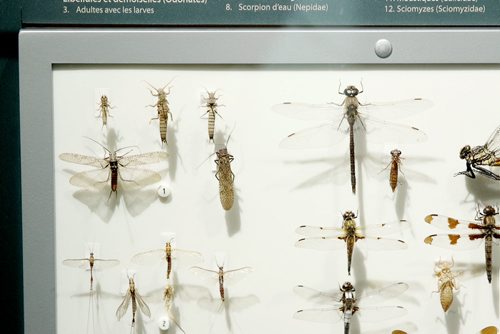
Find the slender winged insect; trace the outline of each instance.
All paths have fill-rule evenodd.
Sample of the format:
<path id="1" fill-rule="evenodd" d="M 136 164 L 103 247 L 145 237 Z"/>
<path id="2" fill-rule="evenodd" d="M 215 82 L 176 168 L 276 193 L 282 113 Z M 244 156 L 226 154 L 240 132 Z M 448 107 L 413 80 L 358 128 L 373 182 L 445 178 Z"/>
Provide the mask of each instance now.
<path id="1" fill-rule="evenodd" d="M 192 272 L 196 274 L 218 282 L 219 293 L 222 303 L 226 302 L 225 301 L 225 284 L 229 284 L 234 283 L 245 276 L 245 275 L 254 270 L 248 266 L 235 269 L 227 270 L 224 268 L 224 264 L 217 264 L 218 270 L 207 269 L 196 266 L 191 267 Z"/>
<path id="2" fill-rule="evenodd" d="M 150 318 L 151 317 L 151 313 L 149 308 L 140 295 L 137 291 L 135 286 L 135 282 L 133 277 L 129 277 L 129 286 L 124 298 L 122 302 L 119 306 L 116 312 L 116 316 L 119 321 L 123 317 L 128 309 L 131 303 L 132 315 L 132 320 L 131 327 L 134 327 L 135 325 L 137 310 L 138 309 L 145 315 Z"/>
<path id="3" fill-rule="evenodd" d="M 167 267 L 167 279 L 171 279 L 170 278 L 174 261 L 178 267 L 185 266 L 190 266 L 202 261 L 202 257 L 201 253 L 194 251 L 179 249 L 172 246 L 172 240 L 165 242 L 165 248 L 152 250 L 136 254 L 132 258 L 132 262 L 140 264 L 153 265 L 159 263 L 166 263 Z"/>
<path id="4" fill-rule="evenodd" d="M 223 105 L 219 105 L 217 101 L 220 98 L 216 96 L 216 91 L 211 92 L 207 90 L 207 96 L 202 97 L 204 105 L 207 109 L 204 115 L 208 115 L 208 132 L 209 140 L 213 142 L 214 138 L 214 134 L 215 124 L 216 115 L 221 117 L 218 111 L 218 107 Z"/>
<path id="5" fill-rule="evenodd" d="M 454 291 L 458 290 L 456 279 L 460 274 L 453 271 L 454 262 L 452 258 L 451 262 L 441 260 L 435 264 L 434 273 L 438 280 L 438 291 L 440 295 L 440 302 L 442 307 L 445 312 L 449 309 L 453 301 L 453 295 Z"/>
<path id="6" fill-rule="evenodd" d="M 222 206 L 226 211 L 231 209 L 233 205 L 234 201 L 234 182 L 235 176 L 231 168 L 231 163 L 234 159 L 233 155 L 229 154 L 227 147 L 227 143 L 231 137 L 229 136 L 225 146 L 217 151 L 216 152 L 217 159 L 215 161 L 217 168 L 215 175 L 216 178 L 219 182 L 219 193 L 220 201 Z"/>
<path id="7" fill-rule="evenodd" d="M 84 188 L 100 188 L 109 183 L 111 189 L 108 199 L 114 191 L 116 195 L 119 187 L 119 179 L 122 186 L 126 184 L 137 187 L 142 187 L 157 182 L 161 180 L 161 175 L 157 172 L 141 168 L 133 168 L 140 165 L 157 163 L 167 158 L 166 152 L 151 152 L 134 155 L 130 155 L 131 149 L 122 154 L 119 153 L 131 147 L 125 147 L 112 151 L 99 143 L 90 139 L 99 145 L 108 153 L 106 157 L 102 158 L 72 153 L 63 153 L 58 156 L 61 160 L 73 163 L 92 166 L 98 168 L 93 170 L 77 173 L 70 178 L 70 183 L 76 186 Z"/>
<path id="8" fill-rule="evenodd" d="M 492 254 L 493 242 L 497 243 L 500 238 L 500 232 L 499 234 L 500 225 L 497 225 L 494 216 L 499 214 L 498 210 L 489 205 L 484 207 L 482 212 L 478 209 L 476 214 L 475 221 L 470 221 L 460 220 L 453 218 L 436 214 L 431 214 L 425 217 L 425 222 L 444 229 L 448 229 L 467 233 L 461 234 L 433 234 L 428 236 L 423 240 L 427 244 L 457 250 L 466 250 L 476 248 L 485 241 L 485 247 L 486 269 L 488 281 L 491 283 L 492 269 Z"/>
<path id="9" fill-rule="evenodd" d="M 100 117 L 102 119 L 103 127 L 107 126 L 107 121 L 108 117 L 111 117 L 109 111 L 112 107 L 109 102 L 108 97 L 105 95 L 101 95 L 100 100 L 98 111 L 100 112 L 98 118 Z"/>
<path id="10" fill-rule="evenodd" d="M 391 156 L 391 162 L 386 168 L 390 166 L 389 185 L 394 193 L 398 184 L 398 180 L 399 172 L 401 172 L 401 162 L 402 158 L 400 157 L 402 153 L 399 149 L 395 149 L 390 152 Z"/>
<path id="11" fill-rule="evenodd" d="M 455 175 L 465 175 L 471 178 L 475 178 L 475 172 L 476 172 L 494 180 L 500 181 L 500 175 L 484 167 L 484 166 L 495 167 L 500 167 L 500 126 L 498 126 L 483 146 L 478 146 L 472 147 L 469 145 L 464 146 L 460 152 L 460 159 L 466 160 L 466 170 L 458 173 Z"/>
<path id="12" fill-rule="evenodd" d="M 169 283 L 168 283 L 164 291 L 163 298 L 164 299 L 166 312 L 169 318 L 177 327 L 183 333 L 185 333 L 184 329 L 181 327 L 174 314 L 172 309 L 173 309 L 174 298 L 175 290 L 173 286 Z"/>
<path id="13" fill-rule="evenodd" d="M 88 258 L 84 258 L 68 259 L 63 260 L 63 264 L 70 267 L 74 267 L 90 271 L 90 291 L 93 292 L 94 274 L 94 270 L 102 270 L 114 267 L 119 265 L 120 261 L 115 259 L 105 259 L 95 258 L 93 250 L 89 254 Z"/>
<path id="14" fill-rule="evenodd" d="M 324 323 L 333 323 L 344 320 L 344 334 L 349 334 L 351 321 L 353 316 L 359 317 L 360 322 L 373 322 L 391 319 L 404 315 L 408 312 L 401 306 L 373 306 L 370 304 L 377 304 L 398 296 L 408 289 L 407 283 L 396 283 L 385 287 L 364 296 L 362 295 L 357 296 L 354 286 L 349 282 L 345 282 L 337 293 L 322 292 L 317 290 L 300 285 L 294 288 L 295 293 L 309 301 L 316 304 L 327 305 L 320 308 L 305 309 L 297 311 L 294 315 L 295 319 Z"/>
<path id="15" fill-rule="evenodd" d="M 483 334 L 497 334 L 498 332 L 498 331 L 497 327 L 493 326 L 489 326 L 484 328 L 483 328 L 480 333 Z"/>
<path id="16" fill-rule="evenodd" d="M 350 171 L 352 192 L 356 193 L 355 150 L 355 133 L 364 132 L 371 134 L 368 139 L 385 143 L 394 141 L 398 143 L 426 140 L 426 135 L 416 127 L 390 123 L 384 120 L 378 120 L 367 114 L 372 112 L 377 113 L 382 117 L 384 112 L 387 117 L 400 117 L 416 111 L 423 110 L 431 105 L 430 101 L 419 98 L 385 103 L 369 104 L 363 104 L 359 101 L 357 96 L 364 92 L 353 85 L 349 85 L 342 91 L 337 92 L 345 97 L 342 103 L 313 104 L 285 102 L 272 108 L 278 112 L 288 116 L 300 119 L 315 119 L 330 120 L 330 122 L 291 134 L 281 142 L 280 147 L 285 148 L 311 148 L 330 147 L 336 144 L 348 135 L 349 140 Z M 343 126 L 344 119 L 347 123 L 348 129 Z"/>
<path id="17" fill-rule="evenodd" d="M 156 88 L 149 84 L 154 91 L 150 90 L 151 94 L 157 98 L 157 103 L 148 106 L 157 108 L 157 117 L 151 119 L 150 122 L 157 119 L 159 122 L 159 127 L 161 142 L 167 144 L 167 135 L 168 119 L 169 115 L 173 122 L 173 117 L 171 112 L 169 108 L 169 104 L 167 98 L 170 93 L 169 83 L 161 88 Z M 167 89 L 167 91 L 164 90 Z"/>
<path id="18" fill-rule="evenodd" d="M 351 211 L 347 211 L 342 215 L 343 221 L 341 228 L 302 225 L 295 231 L 299 234 L 307 237 L 300 239 L 295 243 L 296 247 L 316 249 L 319 250 L 335 250 L 347 247 L 347 264 L 348 274 L 350 275 L 352 256 L 355 246 L 371 250 L 392 250 L 405 249 L 407 246 L 405 242 L 401 240 L 383 238 L 379 236 L 397 232 L 405 225 L 406 221 L 403 220 L 398 223 L 390 224 L 382 224 L 367 226 L 364 228 L 358 226 L 355 220 L 358 217 Z"/>

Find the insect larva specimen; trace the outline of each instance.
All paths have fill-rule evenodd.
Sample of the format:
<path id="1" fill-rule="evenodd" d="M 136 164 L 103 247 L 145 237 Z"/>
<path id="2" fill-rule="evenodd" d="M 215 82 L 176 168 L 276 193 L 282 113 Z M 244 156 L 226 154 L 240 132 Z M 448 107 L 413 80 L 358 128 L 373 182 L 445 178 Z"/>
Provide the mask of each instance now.
<path id="1" fill-rule="evenodd" d="M 182 333 L 186 333 L 185 332 L 178 322 L 172 310 L 173 306 L 175 290 L 173 286 L 171 284 L 167 284 L 166 288 L 165 288 L 163 297 L 165 304 L 166 311 L 169 318 L 177 327 Z"/>
<path id="2" fill-rule="evenodd" d="M 110 112 L 109 114 L 109 109 L 112 108 L 106 95 L 101 95 L 100 100 L 99 106 L 98 110 L 100 111 L 98 118 L 100 117 L 102 119 L 103 127 L 107 126 L 107 121 L 108 117 L 111 117 Z"/>
<path id="3" fill-rule="evenodd" d="M 126 147 L 112 151 L 97 142 L 109 155 L 101 158 L 71 153 L 63 153 L 59 155 L 60 159 L 68 162 L 96 167 L 99 168 L 93 170 L 77 173 L 70 178 L 70 183 L 76 186 L 87 188 L 98 188 L 110 184 L 111 189 L 110 195 L 118 190 L 118 180 L 124 183 L 131 184 L 137 187 L 143 186 L 157 182 L 161 180 L 161 175 L 157 172 L 145 169 L 133 168 L 131 167 L 147 164 L 157 163 L 167 158 L 166 152 L 152 152 L 135 155 L 129 155 L 130 150 L 120 156 L 118 153 L 128 148 Z"/>
<path id="4" fill-rule="evenodd" d="M 132 309 L 132 320 L 131 327 L 135 326 L 136 317 L 137 309 L 139 309 L 145 316 L 151 317 L 151 313 L 149 308 L 137 291 L 135 286 L 135 282 L 133 277 L 129 277 L 129 286 L 124 298 L 122 302 L 118 308 L 116 312 L 116 317 L 120 320 L 124 316 L 128 309 L 130 304 Z"/>
<path id="5" fill-rule="evenodd" d="M 90 270 L 90 291 L 93 291 L 94 274 L 94 270 L 98 270 L 111 268 L 116 266 L 120 263 L 119 260 L 113 259 L 100 259 L 94 257 L 94 252 L 90 252 L 89 257 L 87 258 L 73 259 L 69 259 L 63 260 L 63 264 L 67 266 L 80 268 L 86 270 Z"/>
<path id="6" fill-rule="evenodd" d="M 161 142 L 167 144 L 167 135 L 168 119 L 169 115 L 173 122 L 173 117 L 170 111 L 168 103 L 167 96 L 170 92 L 170 86 L 166 92 L 165 90 L 170 83 L 161 88 L 156 88 L 150 85 L 156 92 L 156 93 L 151 90 L 150 91 L 152 95 L 158 98 L 157 102 L 149 106 L 157 108 L 157 117 L 150 120 L 150 121 L 158 119 L 159 121 L 159 127 Z"/>
<path id="7" fill-rule="evenodd" d="M 207 110 L 204 115 L 208 114 L 208 132 L 209 140 L 213 142 L 214 135 L 215 121 L 216 115 L 220 117 L 219 113 L 217 112 L 217 108 L 221 105 L 218 105 L 217 101 L 219 97 L 215 96 L 216 92 L 215 91 L 211 92 L 207 91 L 207 96 L 203 97 L 203 101 Z"/>
<path id="8" fill-rule="evenodd" d="M 216 152 L 217 158 L 215 162 L 217 166 L 217 170 L 215 176 L 219 182 L 219 195 L 222 206 L 225 210 L 229 210 L 232 208 L 234 201 L 234 180 L 235 176 L 231 169 L 231 162 L 235 159 L 228 151 L 226 147 L 220 149 Z"/>
<path id="9" fill-rule="evenodd" d="M 449 262 L 440 260 L 440 261 L 436 263 L 434 270 L 435 275 L 438 280 L 438 291 L 440 294 L 440 302 L 442 307 L 445 312 L 449 309 L 453 301 L 453 294 L 454 290 L 457 290 L 457 284 L 455 279 L 460 275 L 453 272 L 452 267 L 454 266 L 454 262 Z"/>
<path id="10" fill-rule="evenodd" d="M 401 170 L 401 159 L 400 157 L 402 152 L 397 149 L 395 149 L 390 152 L 391 156 L 390 171 L 389 183 L 391 188 L 393 192 L 395 191 L 398 183 L 398 175 Z"/>

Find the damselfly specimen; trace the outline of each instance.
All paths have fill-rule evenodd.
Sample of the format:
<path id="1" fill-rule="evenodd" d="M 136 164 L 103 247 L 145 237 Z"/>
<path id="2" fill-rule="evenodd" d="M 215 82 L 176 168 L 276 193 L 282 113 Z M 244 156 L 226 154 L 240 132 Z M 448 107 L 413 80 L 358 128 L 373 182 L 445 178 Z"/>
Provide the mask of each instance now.
<path id="1" fill-rule="evenodd" d="M 109 184 L 111 188 L 110 195 L 117 192 L 119 183 L 126 184 L 136 187 L 142 187 L 157 182 L 161 180 L 161 175 L 154 171 L 135 167 L 140 165 L 157 163 L 167 158 L 166 152 L 152 152 L 135 155 L 130 155 L 131 150 L 119 155 L 119 153 L 131 147 L 126 147 L 113 151 L 96 142 L 107 152 L 107 156 L 103 158 L 96 157 L 72 153 L 63 153 L 59 155 L 60 159 L 68 162 L 96 167 L 97 169 L 81 172 L 74 175 L 70 178 L 70 183 L 76 186 L 84 188 L 101 188 Z"/>
<path id="2" fill-rule="evenodd" d="M 375 291 L 364 296 L 362 295 L 357 296 L 354 286 L 349 282 L 345 282 L 337 293 L 322 292 L 317 290 L 300 285 L 295 287 L 294 290 L 298 295 L 315 304 L 330 305 L 325 307 L 299 310 L 294 314 L 294 318 L 309 321 L 325 323 L 334 323 L 343 319 L 344 323 L 344 334 L 348 334 L 350 329 L 351 320 L 354 315 L 359 318 L 360 322 L 371 322 L 387 320 L 406 314 L 406 310 L 400 306 L 370 306 L 398 296 L 408 289 L 408 285 L 404 283 L 396 283 Z"/>
<path id="3" fill-rule="evenodd" d="M 224 264 L 221 265 L 217 264 L 218 270 L 207 269 L 195 266 L 191 268 L 194 273 L 207 278 L 211 280 L 218 281 L 219 293 L 222 302 L 226 301 L 225 300 L 225 284 L 230 283 L 234 283 L 238 280 L 244 277 L 245 275 L 253 270 L 251 267 L 243 267 L 235 269 L 227 270 L 224 269 Z"/>
<path id="4" fill-rule="evenodd" d="M 152 250 L 136 254 L 132 258 L 132 262 L 140 264 L 152 265 L 166 262 L 167 266 L 167 279 L 169 279 L 172 271 L 173 261 L 177 267 L 186 266 L 190 266 L 202 261 L 202 257 L 201 253 L 194 251 L 179 249 L 172 246 L 172 240 L 165 242 L 165 248 Z"/>
<path id="5" fill-rule="evenodd" d="M 476 172 L 492 179 L 500 181 L 500 175 L 484 167 L 485 166 L 496 167 L 500 167 L 500 126 L 495 129 L 495 130 L 484 145 L 472 147 L 469 144 L 463 147 L 460 152 L 460 158 L 466 160 L 466 170 L 458 173 L 455 175 L 465 175 L 472 178 L 475 178 L 475 172 Z"/>
<path id="6" fill-rule="evenodd" d="M 100 100 L 99 106 L 98 111 L 99 109 L 99 116 L 102 120 L 103 126 L 107 126 L 107 121 L 108 117 L 112 117 L 111 116 L 108 109 L 112 108 L 106 95 L 101 95 Z"/>
<path id="7" fill-rule="evenodd" d="M 452 258 L 452 262 L 446 261 L 440 261 L 435 264 L 434 273 L 438 280 L 438 291 L 440 295 L 440 302 L 442 307 L 445 312 L 449 309 L 453 301 L 453 294 L 458 288 L 457 284 L 456 279 L 460 274 L 453 271 L 454 262 Z"/>
<path id="8" fill-rule="evenodd" d="M 482 212 L 478 209 L 476 214 L 475 221 L 458 220 L 450 217 L 434 214 L 429 215 L 425 217 L 425 222 L 431 224 L 440 228 L 454 230 L 462 232 L 469 232 L 464 234 L 435 234 L 427 236 L 424 240 L 425 243 L 441 247 L 444 247 L 456 250 L 471 249 L 478 247 L 485 239 L 485 247 L 486 269 L 488 281 L 491 283 L 492 263 L 492 250 L 493 242 L 498 243 L 500 236 L 499 230 L 500 226 L 496 224 L 495 217 L 499 213 L 498 210 L 489 205 L 484 208 Z"/>
<path id="9" fill-rule="evenodd" d="M 93 250 L 91 251 L 88 257 L 89 258 L 67 259 L 63 260 L 63 264 L 70 267 L 74 267 L 90 271 L 90 291 L 93 292 L 94 272 L 96 270 L 102 270 L 114 267 L 119 265 L 120 261 L 115 259 L 105 259 L 95 258 Z"/>
<path id="10" fill-rule="evenodd" d="M 303 225 L 297 228 L 296 232 L 307 237 L 298 240 L 295 245 L 297 247 L 309 248 L 321 250 L 336 250 L 347 246 L 347 264 L 348 274 L 350 275 L 352 255 L 354 250 L 355 245 L 359 245 L 359 247 L 371 250 L 391 250 L 404 249 L 407 247 L 405 242 L 401 240 L 381 238 L 380 235 L 385 235 L 390 233 L 394 233 L 403 227 L 406 222 L 402 221 L 392 224 L 382 224 L 367 226 L 364 228 L 358 226 L 355 220 L 358 217 L 351 211 L 347 211 L 342 215 L 343 221 L 341 228 L 330 227 L 310 226 Z"/>
<path id="11" fill-rule="evenodd" d="M 173 117 L 170 111 L 168 101 L 166 96 L 170 94 L 170 87 L 168 87 L 169 83 L 161 88 L 156 88 L 149 84 L 154 91 L 150 90 L 152 95 L 158 98 L 157 102 L 149 106 L 157 108 L 157 117 L 151 119 L 150 122 L 157 119 L 159 122 L 159 127 L 161 142 L 167 144 L 167 135 L 168 119 L 169 115 L 173 122 Z M 165 89 L 169 89 L 166 92 Z"/>
<path id="12" fill-rule="evenodd" d="M 384 120 L 378 120 L 367 114 L 372 112 L 377 113 L 382 117 L 384 111 L 386 117 L 399 117 L 412 112 L 420 110 L 430 106 L 430 102 L 419 98 L 386 103 L 368 104 L 363 104 L 359 101 L 357 96 L 363 92 L 351 84 L 338 93 L 345 96 L 343 103 L 312 104 L 287 102 L 274 106 L 275 110 L 285 115 L 301 119 L 318 119 L 331 120 L 331 122 L 291 134 L 281 142 L 280 146 L 284 148 L 312 148 L 329 147 L 336 144 L 348 135 L 349 141 L 351 184 L 352 193 L 356 193 L 355 152 L 355 133 L 359 131 L 369 133 L 371 141 L 392 142 L 400 143 L 411 141 L 425 141 L 426 135 L 416 127 L 390 123 Z M 344 120 L 348 123 L 348 128 L 341 126 Z"/>
<path id="13" fill-rule="evenodd" d="M 202 98 L 205 105 L 204 105 L 207 109 L 207 110 L 204 115 L 208 115 L 208 131 L 209 141 L 213 141 L 214 136 L 215 122 L 216 115 L 220 117 L 220 115 L 217 110 L 220 105 L 219 105 L 217 101 L 219 97 L 216 96 L 216 91 L 211 92 L 207 90 L 207 96 Z"/>
<path id="14" fill-rule="evenodd" d="M 137 291 L 135 286 L 135 282 L 133 277 L 129 277 L 129 286 L 124 298 L 122 302 L 119 306 L 116 312 L 116 316 L 119 321 L 123 317 L 128 309 L 131 303 L 132 315 L 132 321 L 131 326 L 133 327 L 135 326 L 137 310 L 138 309 L 145 315 L 148 317 L 151 317 L 151 313 L 149 308 Z"/>

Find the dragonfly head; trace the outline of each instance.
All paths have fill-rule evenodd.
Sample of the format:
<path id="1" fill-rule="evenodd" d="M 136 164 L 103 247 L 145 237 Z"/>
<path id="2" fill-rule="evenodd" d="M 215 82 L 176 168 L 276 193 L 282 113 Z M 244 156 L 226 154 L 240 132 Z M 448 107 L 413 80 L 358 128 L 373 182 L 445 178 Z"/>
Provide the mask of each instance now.
<path id="1" fill-rule="evenodd" d="M 390 153 L 392 157 L 396 158 L 400 156 L 402 152 L 398 149 L 393 149 L 395 150 L 391 150 Z"/>
<path id="2" fill-rule="evenodd" d="M 470 145 L 467 145 L 463 147 L 460 151 L 460 159 L 466 159 L 467 156 L 471 153 L 471 149 Z"/>
<path id="3" fill-rule="evenodd" d="M 344 90 L 344 95 L 350 97 L 354 97 L 358 95 L 359 93 L 359 89 L 352 85 L 349 86 L 347 86 Z"/>
<path id="4" fill-rule="evenodd" d="M 356 215 L 351 211 L 346 211 L 342 216 L 344 220 L 352 219 L 356 218 Z"/>
<path id="5" fill-rule="evenodd" d="M 354 287 L 353 286 L 350 282 L 346 282 L 342 285 L 341 290 L 341 291 L 345 292 L 350 291 L 355 291 Z"/>
<path id="6" fill-rule="evenodd" d="M 493 207 L 491 205 L 487 205 L 483 210 L 483 216 L 490 216 L 498 214 L 497 210 Z"/>

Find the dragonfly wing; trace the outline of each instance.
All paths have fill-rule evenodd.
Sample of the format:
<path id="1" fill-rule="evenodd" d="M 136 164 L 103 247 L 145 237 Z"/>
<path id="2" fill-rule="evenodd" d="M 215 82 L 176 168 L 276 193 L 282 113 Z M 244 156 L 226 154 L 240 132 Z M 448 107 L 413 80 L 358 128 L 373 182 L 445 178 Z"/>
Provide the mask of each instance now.
<path id="1" fill-rule="evenodd" d="M 148 306 L 140 295 L 139 295 L 136 290 L 135 297 L 139 308 L 143 314 L 150 318 L 151 317 L 151 313 L 149 308 Z"/>
<path id="2" fill-rule="evenodd" d="M 207 269 L 196 266 L 194 266 L 189 269 L 193 272 L 193 273 L 202 279 L 205 280 L 212 282 L 217 282 L 218 284 L 219 275 L 218 271 L 212 270 Z"/>
<path id="3" fill-rule="evenodd" d="M 105 168 L 106 169 L 99 169 L 82 172 L 76 174 L 71 177 L 69 181 L 72 185 L 83 188 L 88 189 L 101 189 L 110 184 L 109 169 Z"/>
<path id="4" fill-rule="evenodd" d="M 194 251 L 179 249 L 174 249 L 172 254 L 175 264 L 178 268 L 181 268 L 194 265 L 195 264 L 203 261 L 203 257 L 202 257 L 201 253 Z"/>
<path id="5" fill-rule="evenodd" d="M 373 237 L 374 236 L 383 236 L 400 232 L 405 229 L 409 228 L 409 223 L 405 220 L 401 220 L 396 222 L 380 224 L 376 224 L 368 225 L 364 227 L 360 227 L 356 228 L 361 232 L 362 235 Z"/>
<path id="6" fill-rule="evenodd" d="M 343 318 L 343 314 L 340 310 L 340 304 L 338 308 L 332 307 L 324 308 L 306 309 L 297 311 L 293 317 L 297 319 L 315 322 L 326 323 L 335 323 L 339 321 Z"/>
<path id="7" fill-rule="evenodd" d="M 487 149 L 491 151 L 500 153 L 500 126 L 498 126 L 490 136 L 487 141 L 486 145 L 485 145 Z M 500 156 L 496 156 L 499 157 L 500 157 Z"/>
<path id="8" fill-rule="evenodd" d="M 342 292 L 339 291 L 334 293 L 322 292 L 302 285 L 294 286 L 294 291 L 296 294 L 309 301 L 316 304 L 335 304 L 339 302 L 342 296 Z"/>
<path id="9" fill-rule="evenodd" d="M 479 234 L 434 234 L 426 237 L 423 241 L 427 244 L 444 248 L 447 248 L 455 250 L 468 250 L 476 248 L 483 243 L 483 235 Z"/>
<path id="10" fill-rule="evenodd" d="M 253 267 L 243 267 L 241 268 L 229 270 L 224 270 L 224 283 L 227 284 L 234 284 L 238 282 L 243 278 L 247 276 L 247 274 L 253 271 Z"/>
<path id="11" fill-rule="evenodd" d="M 127 292 L 122 302 L 119 306 L 116 312 L 116 316 L 119 321 L 123 316 L 124 316 L 127 311 L 130 304 L 131 299 L 131 295 L 130 290 L 127 290 Z"/>
<path id="12" fill-rule="evenodd" d="M 273 106 L 272 109 L 277 112 L 285 116 L 298 119 L 307 120 L 332 120 L 336 118 L 344 113 L 344 107 L 336 105 L 332 103 L 324 104 L 313 104 L 294 102 L 285 102 Z"/>
<path id="13" fill-rule="evenodd" d="M 335 250 L 345 248 L 346 244 L 344 240 L 334 237 L 310 237 L 308 238 L 303 238 L 298 240 L 295 244 L 296 247 L 320 250 Z"/>
<path id="14" fill-rule="evenodd" d="M 402 282 L 398 282 L 378 289 L 368 291 L 359 295 L 359 299 L 358 303 L 361 307 L 365 305 L 371 305 L 381 303 L 387 300 L 389 300 L 398 296 L 405 292 L 409 288 L 408 284 Z"/>
<path id="15" fill-rule="evenodd" d="M 63 260 L 63 264 L 67 266 L 76 268 L 85 269 L 90 269 L 90 262 L 88 258 L 84 258 L 80 259 L 67 259 Z"/>
<path id="16" fill-rule="evenodd" d="M 120 165 L 129 167 L 147 164 L 157 163 L 163 160 L 167 160 L 168 154 L 162 151 L 158 151 L 156 152 L 150 152 L 136 155 L 124 156 L 119 159 Z"/>
<path id="17" fill-rule="evenodd" d="M 155 249 L 157 250 L 153 250 L 139 253 L 134 255 L 131 260 L 134 263 L 144 265 L 156 265 L 164 261 L 165 261 L 166 254 L 164 249 Z"/>
<path id="18" fill-rule="evenodd" d="M 287 149 L 297 149 L 320 148 L 326 148 L 334 146 L 343 139 L 348 137 L 348 131 L 343 128 L 339 128 L 339 123 L 327 123 L 296 132 L 291 134 L 280 142 L 280 147 Z"/>
<path id="19" fill-rule="evenodd" d="M 470 231 L 470 224 L 478 225 L 476 224 L 478 223 L 470 221 L 460 220 L 454 218 L 436 214 L 431 214 L 424 217 L 425 222 L 434 226 L 447 230 L 466 231 Z"/>
<path id="20" fill-rule="evenodd" d="M 396 239 L 391 239 L 379 237 L 365 237 L 356 241 L 356 245 L 359 245 L 360 248 L 370 250 L 397 250 L 406 249 L 407 245 L 404 241 Z"/>
<path id="21" fill-rule="evenodd" d="M 363 116 L 362 120 L 365 126 L 370 142 L 373 142 L 386 144 L 387 142 L 400 143 L 424 142 L 427 138 L 425 133 L 416 127 L 394 123 L 387 121 L 375 119 L 374 117 Z"/>
<path id="22" fill-rule="evenodd" d="M 59 155 L 59 158 L 64 161 L 85 165 L 88 165 L 100 168 L 104 168 L 109 164 L 107 160 L 95 157 L 77 154 L 71 153 L 63 153 Z"/>
<path id="23" fill-rule="evenodd" d="M 410 98 L 412 99 L 407 99 L 395 101 L 379 102 L 366 104 L 362 106 L 363 111 L 370 115 L 373 113 L 378 117 L 382 119 L 396 119 L 410 116 L 415 114 L 421 111 L 428 109 L 433 105 L 432 101 L 427 99 L 417 98 Z"/>
<path id="24" fill-rule="evenodd" d="M 342 228 L 331 227 L 311 226 L 307 225 L 303 225 L 296 229 L 296 233 L 305 236 L 316 237 L 320 236 L 329 237 L 335 237 L 342 236 L 345 234 Z"/>
<path id="25" fill-rule="evenodd" d="M 114 267 L 119 265 L 120 263 L 120 261 L 115 259 L 95 259 L 94 266 L 94 268 L 98 270 L 102 270 Z"/>
<path id="26" fill-rule="evenodd" d="M 360 307 L 356 314 L 361 322 L 377 322 L 392 319 L 403 316 L 407 314 L 407 310 L 401 306 L 382 306 L 378 307 L 370 307 L 362 308 Z"/>
<path id="27" fill-rule="evenodd" d="M 119 168 L 119 175 L 122 182 L 122 186 L 129 187 L 143 187 L 161 181 L 161 175 L 154 171 L 146 169 L 132 168 L 127 167 Z"/>

